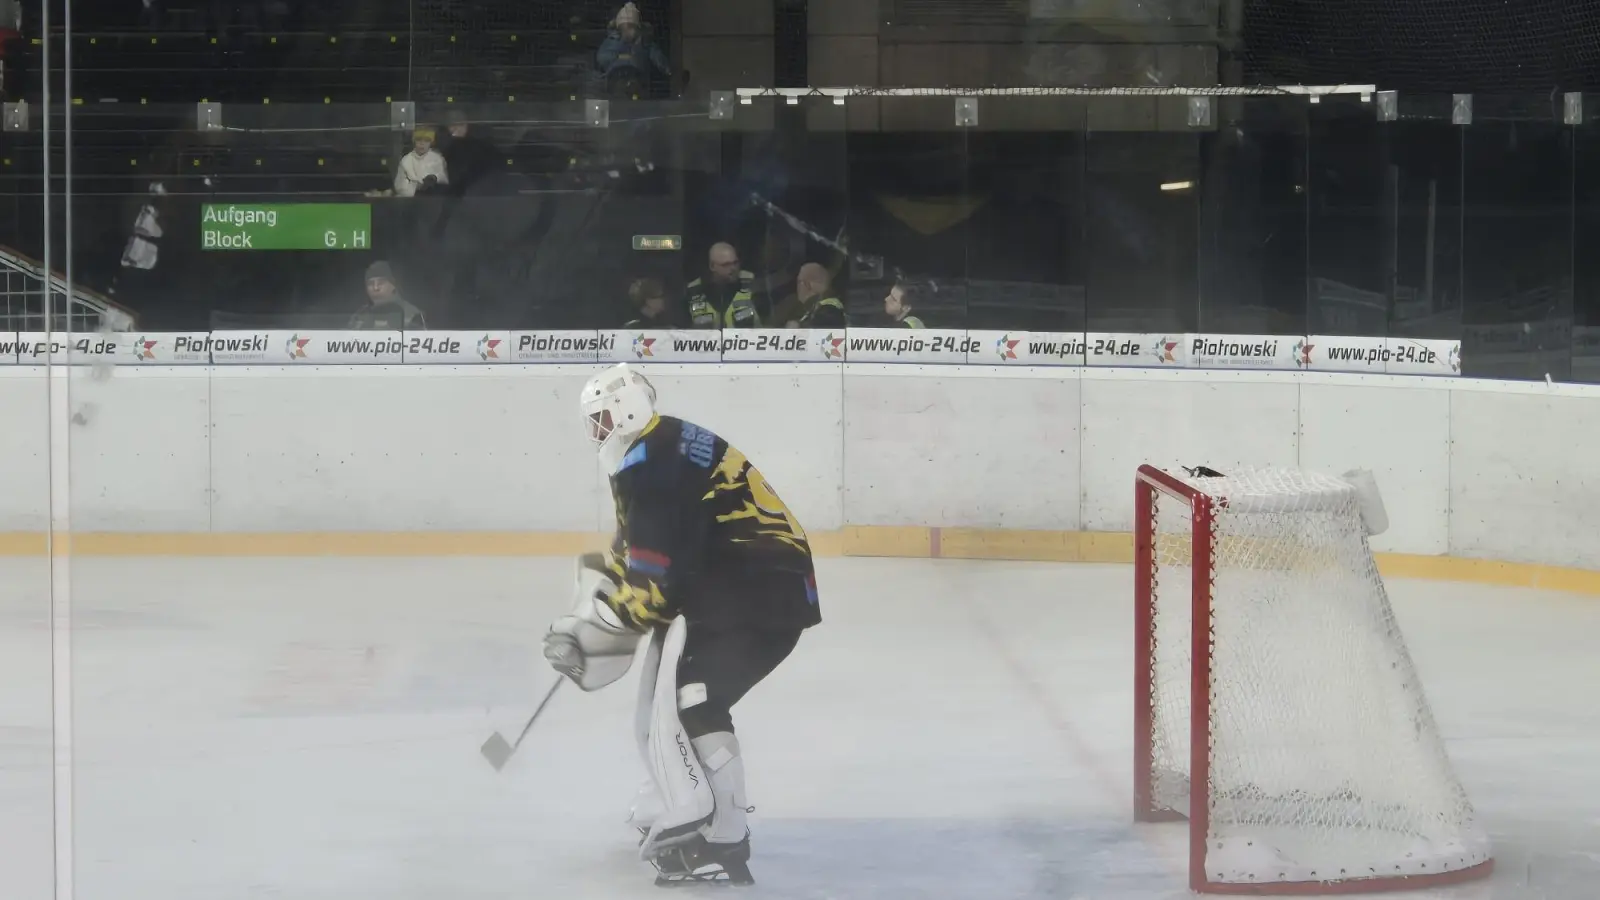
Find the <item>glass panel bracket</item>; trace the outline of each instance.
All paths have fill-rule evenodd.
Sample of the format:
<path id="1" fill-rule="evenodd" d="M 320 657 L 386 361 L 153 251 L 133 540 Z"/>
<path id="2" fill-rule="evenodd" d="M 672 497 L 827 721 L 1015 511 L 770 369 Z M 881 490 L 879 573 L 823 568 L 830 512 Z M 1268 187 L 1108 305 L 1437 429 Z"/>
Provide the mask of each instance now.
<path id="1" fill-rule="evenodd" d="M 6 102 L 0 110 L 0 130 L 7 132 L 24 132 L 29 130 L 30 124 L 30 117 L 28 105 L 24 100 L 16 102 Z"/>
<path id="2" fill-rule="evenodd" d="M 390 124 L 391 130 L 404 132 L 414 130 L 416 121 L 415 104 L 411 101 L 395 101 L 390 103 Z"/>
<path id="3" fill-rule="evenodd" d="M 954 111 L 954 125 L 959 128 L 976 128 L 979 123 L 979 101 L 977 97 L 956 97 Z"/>
<path id="4" fill-rule="evenodd" d="M 1378 122 L 1392 122 L 1398 120 L 1398 96 L 1396 91 L 1390 90 L 1376 92 L 1376 116 Z"/>

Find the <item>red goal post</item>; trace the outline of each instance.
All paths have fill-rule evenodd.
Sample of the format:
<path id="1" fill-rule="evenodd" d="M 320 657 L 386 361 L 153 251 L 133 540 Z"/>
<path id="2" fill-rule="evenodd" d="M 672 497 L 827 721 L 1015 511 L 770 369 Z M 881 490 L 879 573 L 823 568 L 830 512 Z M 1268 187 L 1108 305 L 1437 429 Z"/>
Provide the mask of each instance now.
<path id="1" fill-rule="evenodd" d="M 1145 822 L 1189 821 L 1189 887 L 1196 892 L 1236 894 L 1321 894 L 1377 892 L 1440 886 L 1489 876 L 1493 869 L 1488 840 L 1450 764 L 1366 541 L 1355 487 L 1341 479 L 1291 470 L 1264 470 L 1213 478 L 1185 477 L 1143 464 L 1135 481 L 1135 561 L 1134 784 L 1135 820 Z"/>

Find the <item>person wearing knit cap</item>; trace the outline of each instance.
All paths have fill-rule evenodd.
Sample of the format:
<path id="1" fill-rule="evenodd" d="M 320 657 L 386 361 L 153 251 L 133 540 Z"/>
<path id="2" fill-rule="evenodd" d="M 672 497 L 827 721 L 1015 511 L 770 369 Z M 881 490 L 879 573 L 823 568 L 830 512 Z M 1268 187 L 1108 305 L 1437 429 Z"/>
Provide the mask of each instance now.
<path id="1" fill-rule="evenodd" d="M 432 127 L 419 127 L 413 131 L 413 150 L 402 158 L 397 170 L 394 183 L 395 195 L 402 197 L 414 197 L 420 190 L 426 191 L 449 183 L 444 157 L 433 150 L 435 131 Z"/>
<path id="2" fill-rule="evenodd" d="M 392 268 L 388 262 L 380 260 L 371 264 L 366 271 L 366 285 L 368 302 L 352 316 L 348 327 L 355 329 L 392 331 L 413 330 L 425 330 L 427 326 L 422 311 L 401 296 Z"/>
<path id="3" fill-rule="evenodd" d="M 654 75 L 670 79 L 672 69 L 669 62 L 659 47 L 652 42 L 647 28 L 642 25 L 638 7 L 632 2 L 628 2 L 618 12 L 611 24 L 611 29 L 596 54 L 597 65 L 608 81 L 616 74 L 630 68 L 637 72 L 639 80 L 646 82 Z"/>

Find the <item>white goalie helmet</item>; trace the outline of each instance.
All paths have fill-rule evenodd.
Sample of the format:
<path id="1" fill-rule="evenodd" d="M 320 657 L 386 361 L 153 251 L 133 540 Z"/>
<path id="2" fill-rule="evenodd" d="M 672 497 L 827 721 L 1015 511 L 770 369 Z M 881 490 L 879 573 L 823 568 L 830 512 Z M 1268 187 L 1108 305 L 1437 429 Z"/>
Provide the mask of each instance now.
<path id="1" fill-rule="evenodd" d="M 625 453 L 636 437 L 645 430 L 655 415 L 656 391 L 648 380 L 624 362 L 593 376 L 583 387 L 580 405 L 589 438 L 598 444 L 601 459 L 609 471 L 616 471 Z"/>

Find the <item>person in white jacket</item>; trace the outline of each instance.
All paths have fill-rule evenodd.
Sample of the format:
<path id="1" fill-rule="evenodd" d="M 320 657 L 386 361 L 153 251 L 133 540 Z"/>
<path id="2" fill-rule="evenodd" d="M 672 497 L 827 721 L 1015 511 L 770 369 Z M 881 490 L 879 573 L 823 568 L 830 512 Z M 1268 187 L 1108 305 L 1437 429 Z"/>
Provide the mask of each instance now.
<path id="1" fill-rule="evenodd" d="M 446 162 L 443 155 L 433 150 L 435 134 L 433 128 L 419 127 L 413 133 L 413 151 L 401 158 L 394 181 L 395 195 L 403 197 L 412 197 L 422 188 L 448 183 Z"/>

